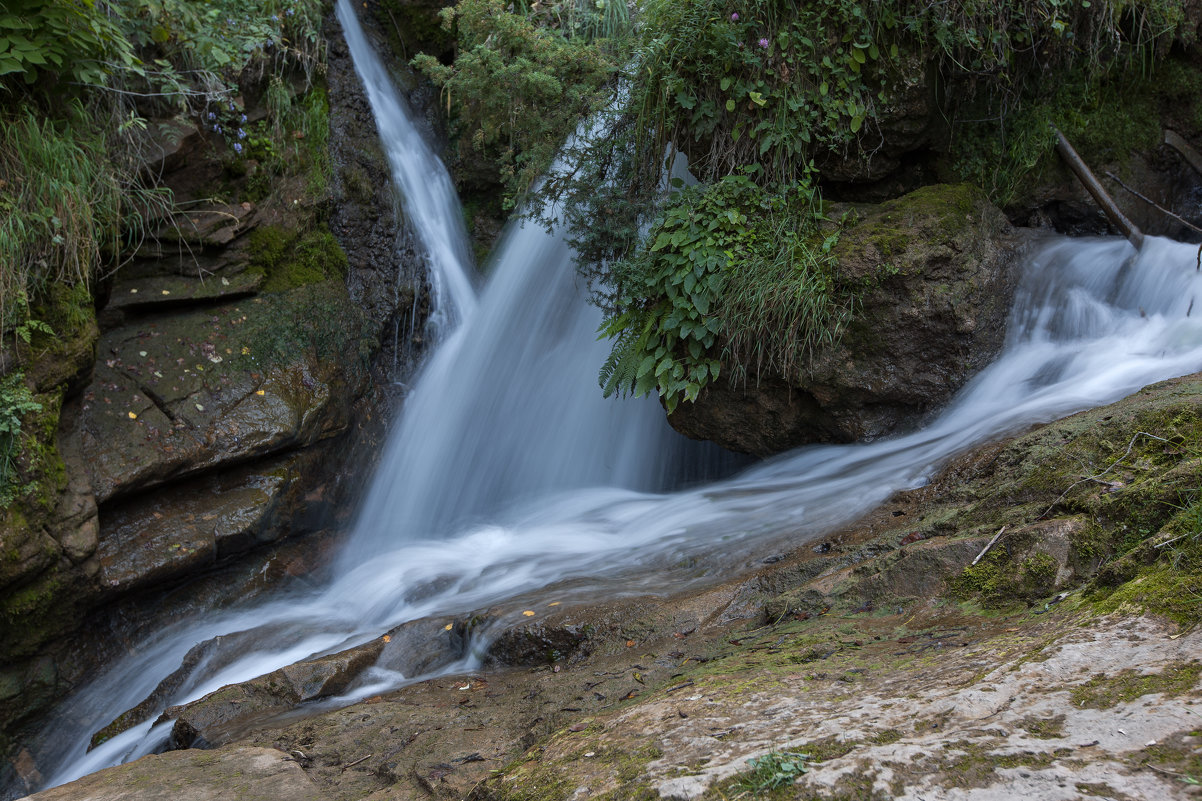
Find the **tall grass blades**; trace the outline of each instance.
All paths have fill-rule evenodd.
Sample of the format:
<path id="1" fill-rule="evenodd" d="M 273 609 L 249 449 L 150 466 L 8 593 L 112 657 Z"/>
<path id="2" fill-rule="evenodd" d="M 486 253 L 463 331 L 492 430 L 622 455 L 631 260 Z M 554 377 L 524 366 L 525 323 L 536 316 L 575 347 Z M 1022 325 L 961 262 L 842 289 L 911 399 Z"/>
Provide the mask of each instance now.
<path id="1" fill-rule="evenodd" d="M 106 158 L 101 136 L 79 133 L 87 128 L 81 120 L 75 125 L 45 119 L 26 106 L 20 106 L 0 126 L 0 330 L 7 331 L 24 322 L 25 304 L 52 282 L 88 285 L 103 250 L 118 245 L 123 189 Z M 76 103 L 71 113 L 78 121 L 84 110 Z"/>
<path id="2" fill-rule="evenodd" d="M 770 240 L 777 242 L 774 248 L 749 254 L 750 258 L 732 266 L 730 280 L 715 312 L 722 321 L 724 344 L 722 363 L 730 366 L 730 381 L 746 381 L 749 373 L 756 377 L 769 373 L 790 377 L 803 371 L 819 351 L 837 344 L 844 328 L 851 318 L 855 302 L 851 295 L 836 290 L 833 278 L 835 259 L 829 254 L 830 242 L 822 237 L 808 238 L 797 231 L 797 221 L 783 215 L 767 221 L 764 227 Z"/>

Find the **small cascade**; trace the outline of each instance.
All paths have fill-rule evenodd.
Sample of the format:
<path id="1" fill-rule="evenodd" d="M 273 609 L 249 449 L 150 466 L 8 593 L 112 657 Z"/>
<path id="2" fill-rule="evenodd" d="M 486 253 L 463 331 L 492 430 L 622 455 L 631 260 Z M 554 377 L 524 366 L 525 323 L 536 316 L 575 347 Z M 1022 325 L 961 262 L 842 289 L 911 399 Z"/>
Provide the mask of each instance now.
<path id="1" fill-rule="evenodd" d="M 159 633 L 64 702 L 43 730 L 38 758 L 57 784 L 163 747 L 164 725 L 153 725 L 161 710 L 307 657 L 366 641 L 403 622 L 441 614 L 464 614 L 554 586 L 557 599 L 569 604 L 620 592 L 677 591 L 726 576 L 785 543 L 795 546 L 860 516 L 897 491 L 922 485 L 949 457 L 994 437 L 1127 395 L 1145 384 L 1202 368 L 1202 315 L 1189 315 L 1202 286 L 1194 247 L 1150 238 L 1138 254 L 1122 239 L 1049 240 L 1030 257 L 1014 308 L 1006 348 L 928 427 L 909 435 L 862 445 L 810 447 L 786 454 L 725 480 L 679 490 L 680 465 L 699 458 L 667 428 L 657 403 L 603 400 L 595 377 L 607 347 L 594 338 L 599 315 L 584 303 L 564 238 L 534 225 L 512 229 L 499 247 L 491 280 L 476 302 L 454 195 L 407 194 L 443 182 L 445 172 L 407 121 L 394 132 L 389 114 L 405 115 L 345 1 L 337 9 L 377 113 L 415 227 L 424 242 L 448 312 L 442 343 L 418 376 L 330 584 L 313 591 L 285 593 L 247 607 L 180 623 Z M 196 644 L 237 633 L 237 652 L 197 661 L 145 722 L 88 752 L 91 734 L 146 698 Z M 340 700 L 381 692 L 417 678 L 378 670 L 371 685 Z M 460 661 L 446 671 L 471 668 Z"/>
<path id="2" fill-rule="evenodd" d="M 339 0 L 335 10 L 358 74 L 373 111 L 395 183 L 399 191 L 407 220 L 425 251 L 432 296 L 431 324 L 435 330 L 435 340 L 475 310 L 475 295 L 472 280 L 473 264 L 458 197 L 445 167 L 413 121 L 413 114 L 397 90 L 382 62 L 370 44 L 348 0 Z"/>

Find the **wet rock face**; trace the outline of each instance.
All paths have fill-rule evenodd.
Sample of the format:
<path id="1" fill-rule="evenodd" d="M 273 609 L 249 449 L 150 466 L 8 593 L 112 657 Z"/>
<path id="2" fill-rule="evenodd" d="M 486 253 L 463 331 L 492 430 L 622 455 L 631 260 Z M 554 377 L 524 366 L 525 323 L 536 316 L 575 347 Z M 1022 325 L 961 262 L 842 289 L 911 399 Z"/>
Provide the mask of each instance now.
<path id="1" fill-rule="evenodd" d="M 288 666 L 246 682 L 225 687 L 193 703 L 167 709 L 161 720 L 174 720 L 169 746 L 174 750 L 198 747 L 213 747 L 232 741 L 238 733 L 256 723 L 290 710 L 301 702 L 336 694 L 346 689 L 352 680 L 375 661 L 384 645 L 383 640 L 377 639 L 363 645 L 335 654 L 311 659 Z"/>
<path id="2" fill-rule="evenodd" d="M 768 374 L 733 385 L 728 378 L 706 388 L 694 404 L 682 403 L 668 419 L 676 429 L 693 438 L 711 440 L 731 450 L 765 456 L 810 442 L 845 442 L 874 439 L 913 424 L 948 401 L 953 393 L 994 357 L 1001 347 L 1016 278 L 1016 255 L 1024 240 L 982 193 L 970 187 L 934 185 L 862 212 L 861 221 L 844 232 L 836 248 L 840 282 L 860 294 L 856 314 L 837 345 L 818 353 L 813 361 L 787 376 Z"/>
<path id="3" fill-rule="evenodd" d="M 162 121 L 175 132 L 159 147 L 151 146 L 147 172 L 171 187 L 182 210 L 140 244 L 128 263 L 98 288 L 98 315 L 82 331 L 24 367 L 47 410 L 46 463 L 52 466 L 36 515 L 0 517 L 0 753 L 7 756 L 10 735 L 90 670 L 81 651 L 103 660 L 104 647 L 46 647 L 83 624 L 107 631 L 104 614 L 127 617 L 132 596 L 158 592 L 207 575 L 252 551 L 294 537 L 323 532 L 349 513 L 353 479 L 346 465 L 361 471 L 371 463 L 387 398 L 381 390 L 419 357 L 426 307 L 422 259 L 397 236 L 404 225 L 370 110 L 338 31 L 334 29 L 328 75 L 334 175 L 327 191 L 317 198 L 294 177 L 279 179 L 261 203 L 210 200 L 238 194 L 238 180 L 192 121 Z"/>
<path id="4" fill-rule="evenodd" d="M 404 224 L 404 214 L 396 196 L 388 161 L 381 147 L 373 112 L 360 84 L 340 29 L 332 16 L 327 21 L 328 59 L 330 66 L 328 77 L 331 116 L 340 122 L 331 128 L 332 191 L 336 198 L 330 217 L 330 228 L 338 238 L 348 257 L 347 287 L 353 300 L 377 325 L 383 326 L 381 367 L 392 381 L 403 381 L 414 364 L 413 354 L 422 347 L 422 324 L 428 312 L 429 300 L 423 262 L 413 237 Z M 428 102 L 421 88 L 414 88 L 407 96 L 411 108 L 422 109 Z M 371 15 L 362 15 L 361 21 L 370 27 Z M 411 80 L 411 74 L 396 77 Z"/>

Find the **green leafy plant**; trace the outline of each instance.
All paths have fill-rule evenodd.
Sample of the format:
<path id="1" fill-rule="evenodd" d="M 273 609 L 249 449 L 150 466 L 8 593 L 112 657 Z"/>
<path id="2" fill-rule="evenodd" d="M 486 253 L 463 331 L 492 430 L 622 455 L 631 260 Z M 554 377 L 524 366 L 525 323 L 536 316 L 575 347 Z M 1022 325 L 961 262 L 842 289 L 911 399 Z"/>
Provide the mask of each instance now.
<path id="1" fill-rule="evenodd" d="M 1002 139 L 1011 133 L 1007 112 L 1055 94 L 1061 82 L 1046 82 L 1046 74 L 1078 70 L 1082 81 L 1148 64 L 1166 51 L 1175 36 L 1190 37 L 1181 1 L 1074 3 L 1062 0 L 914 3 L 903 0 L 826 0 L 816 3 L 794 3 L 783 0 L 699 0 L 689 3 L 653 0 L 643 5 L 643 25 L 629 107 L 655 145 L 645 149 L 655 159 L 670 142 L 689 152 L 692 172 L 705 182 L 757 163 L 767 181 L 787 181 L 820 152 L 837 152 L 841 158 L 868 157 L 880 139 L 880 117 L 901 103 L 908 86 L 926 79 L 927 65 L 934 64 L 948 90 L 943 93 L 946 117 L 957 126 L 957 108 L 980 100 L 987 117 L 1002 126 Z M 1043 136 L 1042 152 L 1051 147 Z"/>
<path id="2" fill-rule="evenodd" d="M 16 457 L 19 450 L 19 440 L 22 432 L 23 418 L 28 414 L 42 412 L 42 405 L 35 401 L 22 373 L 17 371 L 0 380 L 0 507 L 7 507 L 14 499 L 20 487 L 16 469 Z"/>
<path id="3" fill-rule="evenodd" d="M 747 367 L 791 370 L 822 346 L 836 341 L 850 312 L 851 300 L 835 290 L 830 252 L 837 235 L 819 233 L 818 224 L 822 217 L 817 190 L 808 178 L 785 187 L 762 189 L 744 175 L 728 176 L 708 186 L 684 188 L 670 199 L 651 231 L 647 246 L 627 260 L 610 265 L 608 276 L 615 292 L 605 301 L 609 312 L 600 332 L 615 341 L 599 376 L 605 394 L 645 394 L 655 389 L 670 413 L 681 400 L 694 401 L 709 382 L 718 378 L 726 362 L 742 373 Z"/>
<path id="4" fill-rule="evenodd" d="M 799 752 L 781 752 L 773 751 L 760 757 L 747 760 L 751 770 L 741 775 L 738 784 L 742 789 L 756 796 L 783 787 L 794 784 L 800 777 L 808 772 L 811 755 Z"/>
<path id="5" fill-rule="evenodd" d="M 120 28 L 119 17 L 109 15 L 103 5 L 98 6 L 95 0 L 9 0 L 0 14 L 0 91 L 12 88 L 14 79 L 27 86 L 43 81 L 60 81 L 95 86 L 104 85 L 113 68 L 132 69 L 138 65 L 132 44 Z"/>

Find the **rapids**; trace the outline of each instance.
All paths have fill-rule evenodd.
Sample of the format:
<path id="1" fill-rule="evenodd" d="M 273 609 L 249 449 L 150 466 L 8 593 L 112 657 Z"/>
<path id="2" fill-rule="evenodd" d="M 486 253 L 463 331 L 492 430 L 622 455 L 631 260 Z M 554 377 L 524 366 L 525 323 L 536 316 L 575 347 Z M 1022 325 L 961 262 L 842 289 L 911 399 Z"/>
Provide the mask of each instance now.
<path id="1" fill-rule="evenodd" d="M 678 591 L 744 570 L 777 548 L 799 545 L 863 514 L 899 490 L 920 486 L 953 454 L 1020 428 L 1118 399 L 1148 383 L 1202 369 L 1202 319 L 1189 314 L 1202 289 L 1202 274 L 1195 269 L 1196 247 L 1150 238 L 1138 254 L 1123 239 L 1047 240 L 1026 262 L 1003 352 L 946 409 L 915 433 L 866 444 L 804 448 L 753 467 L 731 478 L 679 489 L 691 466 L 709 458 L 669 431 L 658 403 L 602 400 L 595 375 L 607 348 L 595 338 L 599 315 L 582 297 L 564 239 L 535 225 L 513 227 L 498 247 L 489 280 L 477 299 L 458 207 L 444 170 L 417 131 L 355 20 L 348 0 L 339 0 L 338 15 L 376 114 L 413 225 L 427 252 L 443 325 L 443 339 L 416 381 L 328 585 L 316 591 L 287 591 L 244 608 L 201 616 L 163 630 L 62 703 L 43 729 L 38 759 L 55 785 L 159 749 L 171 724 L 144 723 L 87 752 L 91 734 L 146 698 L 196 643 L 237 632 L 255 632 L 253 641 L 230 658 L 201 661 L 169 702 L 182 703 L 304 658 L 368 640 L 403 622 L 437 614 L 459 614 L 553 591 L 562 603 L 624 593 Z M 381 668 L 340 704 L 417 680 Z M 474 667 L 471 658 L 445 668 L 450 673 Z"/>

